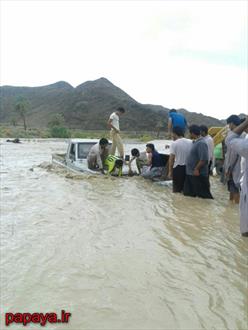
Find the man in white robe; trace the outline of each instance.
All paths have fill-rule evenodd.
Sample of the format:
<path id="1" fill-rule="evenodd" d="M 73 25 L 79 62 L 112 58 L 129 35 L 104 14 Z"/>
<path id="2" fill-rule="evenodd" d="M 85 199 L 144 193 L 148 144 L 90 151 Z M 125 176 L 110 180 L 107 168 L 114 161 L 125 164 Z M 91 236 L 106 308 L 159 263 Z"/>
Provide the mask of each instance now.
<path id="1" fill-rule="evenodd" d="M 242 236 L 248 237 L 248 139 L 243 139 L 239 137 L 248 127 L 248 116 L 245 121 L 234 129 L 231 134 L 227 137 L 226 142 L 227 146 L 233 150 L 239 155 L 244 158 L 244 171 L 241 184 L 240 205 L 239 203 L 240 211 L 240 228 Z"/>

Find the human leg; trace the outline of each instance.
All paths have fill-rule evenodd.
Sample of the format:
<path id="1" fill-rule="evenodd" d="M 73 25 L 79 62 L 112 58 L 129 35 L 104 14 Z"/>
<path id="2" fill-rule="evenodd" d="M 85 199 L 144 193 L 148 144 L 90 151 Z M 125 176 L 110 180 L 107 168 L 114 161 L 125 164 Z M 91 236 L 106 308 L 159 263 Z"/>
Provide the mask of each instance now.
<path id="1" fill-rule="evenodd" d="M 115 139 L 116 137 L 116 143 L 117 149 L 119 153 L 120 158 L 124 159 L 124 148 L 122 140 L 120 136 L 121 135 L 117 133 Z"/>
<path id="2" fill-rule="evenodd" d="M 178 192 L 182 192 L 183 190 L 186 173 L 186 168 L 187 167 L 178 165 L 174 168 L 173 169 L 173 192 L 177 193 Z"/>
<path id="3" fill-rule="evenodd" d="M 240 200 L 239 208 L 240 212 L 240 230 L 242 235 L 244 236 L 248 236 L 248 195 L 242 192 L 242 190 L 241 189 Z"/>
<path id="4" fill-rule="evenodd" d="M 209 178 L 208 176 L 204 176 L 200 175 L 201 176 L 195 176 L 193 177 L 194 183 L 194 187 L 196 195 L 199 197 L 207 199 L 213 199 L 213 197 L 210 191 L 210 187 Z"/>
<path id="5" fill-rule="evenodd" d="M 196 194 L 194 188 L 193 180 L 193 176 L 191 175 L 186 175 L 184 183 L 183 193 L 185 196 L 196 197 Z"/>
<path id="6" fill-rule="evenodd" d="M 110 150 L 110 154 L 113 155 L 115 155 L 117 143 L 116 142 L 116 133 L 113 131 L 110 132 L 110 137 L 112 141 L 112 145 Z"/>

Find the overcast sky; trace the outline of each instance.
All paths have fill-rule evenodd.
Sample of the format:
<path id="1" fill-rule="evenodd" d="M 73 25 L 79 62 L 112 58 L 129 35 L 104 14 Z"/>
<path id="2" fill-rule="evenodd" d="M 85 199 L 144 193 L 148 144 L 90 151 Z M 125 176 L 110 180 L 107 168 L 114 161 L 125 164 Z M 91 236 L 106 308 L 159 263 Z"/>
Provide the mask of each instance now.
<path id="1" fill-rule="evenodd" d="M 1 44 L 1 85 L 28 86 L 38 86 L 50 84 L 61 80 L 66 81 L 74 87 L 86 81 L 105 77 L 141 103 L 159 104 L 169 108 L 185 108 L 190 111 L 199 112 L 219 118 L 225 118 L 233 113 L 248 113 L 248 76 L 247 71 L 248 45 L 248 1 L 229 1 L 97 1 L 20 1 L 0 0 L 1 6 L 0 40 Z"/>

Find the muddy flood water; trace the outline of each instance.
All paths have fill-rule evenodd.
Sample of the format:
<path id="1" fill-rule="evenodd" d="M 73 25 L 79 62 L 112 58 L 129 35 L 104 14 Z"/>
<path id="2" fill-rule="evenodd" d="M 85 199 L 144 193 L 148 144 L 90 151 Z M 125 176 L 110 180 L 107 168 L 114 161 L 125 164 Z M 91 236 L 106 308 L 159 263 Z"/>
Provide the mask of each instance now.
<path id="1" fill-rule="evenodd" d="M 66 151 L 65 141 L 37 140 L 25 141 L 21 144 L 6 143 L 3 139 L 0 146 L 1 150 L 1 321 L 0 328 L 4 329 L 4 312 L 16 312 L 42 313 L 66 311 L 72 314 L 68 324 L 46 324 L 47 329 L 179 329 L 248 329 L 248 239 L 240 237 L 238 207 L 229 204 L 226 188 L 222 186 L 217 178 L 210 179 L 214 200 L 195 199 L 172 193 L 171 188 L 146 181 L 141 177 L 120 178 L 86 175 L 80 178 L 72 176 L 51 166 L 51 153 Z M 12 324 L 8 328 L 23 329 L 22 325 Z M 27 328 L 41 328 L 39 324 L 30 324 Z"/>

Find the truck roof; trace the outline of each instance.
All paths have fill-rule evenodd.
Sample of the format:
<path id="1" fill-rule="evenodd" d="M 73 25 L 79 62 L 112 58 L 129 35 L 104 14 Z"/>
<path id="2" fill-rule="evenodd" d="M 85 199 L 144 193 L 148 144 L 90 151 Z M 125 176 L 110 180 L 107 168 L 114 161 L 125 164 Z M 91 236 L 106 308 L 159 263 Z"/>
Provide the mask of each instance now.
<path id="1" fill-rule="evenodd" d="M 150 143 L 154 144 L 156 150 L 161 153 L 168 155 L 170 154 L 170 146 L 173 141 L 171 140 L 153 140 L 148 142 L 145 144 Z"/>
<path id="2" fill-rule="evenodd" d="M 70 139 L 69 142 L 72 143 L 98 143 L 100 139 L 80 139 L 76 138 L 78 139 Z"/>

